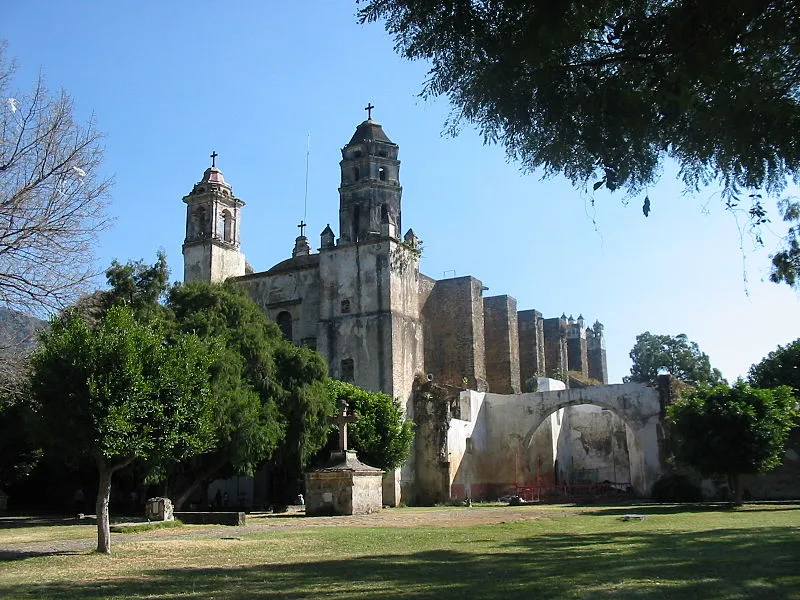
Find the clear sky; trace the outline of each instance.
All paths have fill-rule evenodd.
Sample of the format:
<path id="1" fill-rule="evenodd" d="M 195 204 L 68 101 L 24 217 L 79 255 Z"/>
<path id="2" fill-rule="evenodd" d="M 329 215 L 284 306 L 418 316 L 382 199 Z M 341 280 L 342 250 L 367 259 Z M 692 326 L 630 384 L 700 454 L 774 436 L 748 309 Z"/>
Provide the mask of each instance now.
<path id="1" fill-rule="evenodd" d="M 238 1 L 182 0 L 129 2 L 29 0 L 3 3 L 0 32 L 20 66 L 16 84 L 29 89 L 41 69 L 52 89 L 63 87 L 74 97 L 79 117 L 93 115 L 106 137 L 105 171 L 115 176 L 111 208 L 117 224 L 102 236 L 97 258 L 103 268 L 113 259 L 153 261 L 160 247 L 166 251 L 175 281 L 181 278 L 185 207 L 181 201 L 209 164 L 212 150 L 235 194 L 247 203 L 242 216 L 242 250 L 258 272 L 290 256 L 300 219 L 305 217 L 312 247 L 328 222 L 338 234 L 339 153 L 365 115 L 364 106 L 374 104 L 373 117 L 400 148 L 404 228 L 412 227 L 424 244 L 421 270 L 432 277 L 474 275 L 489 288 L 488 295 L 508 294 L 518 299 L 518 309 L 538 309 L 547 317 L 583 314 L 590 324 L 599 319 L 605 326 L 610 382 L 617 382 L 630 371 L 629 352 L 638 333 L 688 334 L 729 380 L 743 374 L 769 351 L 800 336 L 798 293 L 768 282 L 768 251 L 755 249 L 749 237 L 739 235 L 745 220 L 724 211 L 714 189 L 686 197 L 669 164 L 659 185 L 648 191 L 653 211 L 648 219 L 641 214 L 641 200 L 573 188 L 562 176 L 543 181 L 540 174 L 522 174 L 498 146 L 487 146 L 468 124 L 455 139 L 441 134 L 450 108 L 445 99 L 423 100 L 419 96 L 428 66 L 401 60 L 380 24 L 358 25 L 353 0 Z M 308 134 L 311 140 L 307 211 L 303 208 Z M 777 221 L 765 233 L 766 248 L 774 247 L 782 228 Z"/>

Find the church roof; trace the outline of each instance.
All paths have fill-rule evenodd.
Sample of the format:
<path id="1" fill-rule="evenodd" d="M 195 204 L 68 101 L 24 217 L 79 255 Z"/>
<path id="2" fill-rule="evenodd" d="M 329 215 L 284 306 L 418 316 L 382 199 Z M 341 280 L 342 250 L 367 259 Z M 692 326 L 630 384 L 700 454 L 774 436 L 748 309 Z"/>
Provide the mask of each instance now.
<path id="1" fill-rule="evenodd" d="M 372 119 L 369 119 L 362 122 L 357 128 L 348 145 L 351 145 L 371 141 L 379 141 L 389 143 L 393 143 L 384 132 L 381 125 Z"/>
<path id="2" fill-rule="evenodd" d="M 205 170 L 203 177 L 202 182 L 206 183 L 211 182 L 224 184 L 225 183 L 224 177 L 220 169 L 212 166 Z"/>
<path id="3" fill-rule="evenodd" d="M 275 265 L 266 272 L 269 275 L 288 272 L 301 269 L 314 268 L 318 267 L 319 263 L 319 254 L 309 254 L 307 255 L 299 255 L 295 257 L 287 259 Z"/>

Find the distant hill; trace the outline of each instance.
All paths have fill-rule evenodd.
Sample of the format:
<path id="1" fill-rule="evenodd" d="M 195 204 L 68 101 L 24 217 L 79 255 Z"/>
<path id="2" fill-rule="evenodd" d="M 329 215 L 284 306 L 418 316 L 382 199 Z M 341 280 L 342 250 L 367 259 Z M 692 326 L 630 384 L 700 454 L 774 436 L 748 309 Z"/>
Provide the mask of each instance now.
<path id="1" fill-rule="evenodd" d="M 0 351 L 5 350 L 13 352 L 20 350 L 29 350 L 35 346 L 37 331 L 47 326 L 47 322 L 20 312 L 11 310 L 4 307 L 0 307 Z"/>

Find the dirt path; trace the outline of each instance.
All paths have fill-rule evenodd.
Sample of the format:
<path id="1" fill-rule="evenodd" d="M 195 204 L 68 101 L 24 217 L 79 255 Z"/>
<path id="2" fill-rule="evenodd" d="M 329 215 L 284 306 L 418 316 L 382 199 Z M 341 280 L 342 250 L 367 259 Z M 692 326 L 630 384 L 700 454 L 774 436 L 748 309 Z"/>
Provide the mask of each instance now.
<path id="1" fill-rule="evenodd" d="M 219 526 L 189 526 L 173 529 L 165 529 L 129 534 L 112 534 L 112 547 L 118 547 L 128 542 L 150 540 L 196 539 L 230 537 L 239 537 L 254 533 L 315 527 L 415 527 L 419 526 L 450 527 L 525 521 L 560 516 L 559 511 L 532 506 L 481 506 L 475 507 L 385 509 L 372 514 L 366 515 L 306 518 L 302 512 L 275 515 L 256 513 L 248 516 L 246 525 L 241 527 Z M 12 560 L 36 555 L 62 553 L 84 553 L 96 548 L 96 539 L 93 533 L 90 537 L 77 539 L 11 543 L 7 544 L 0 543 L 0 560 Z M 43 521 L 34 524 L 46 525 L 47 521 Z M 61 524 L 54 520 L 53 524 Z"/>

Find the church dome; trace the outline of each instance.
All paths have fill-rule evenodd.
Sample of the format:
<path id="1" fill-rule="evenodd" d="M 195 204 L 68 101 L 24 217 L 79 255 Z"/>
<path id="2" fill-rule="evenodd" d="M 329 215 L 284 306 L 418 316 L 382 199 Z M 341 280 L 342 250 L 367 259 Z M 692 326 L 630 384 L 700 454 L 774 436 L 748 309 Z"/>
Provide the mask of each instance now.
<path id="1" fill-rule="evenodd" d="M 202 180 L 203 183 L 219 183 L 224 184 L 226 183 L 223 174 L 220 169 L 213 166 L 205 170 Z"/>
<path id="2" fill-rule="evenodd" d="M 362 122 L 357 128 L 348 145 L 352 145 L 372 141 L 378 141 L 388 143 L 393 143 L 384 132 L 381 125 L 372 119 L 369 119 Z"/>

